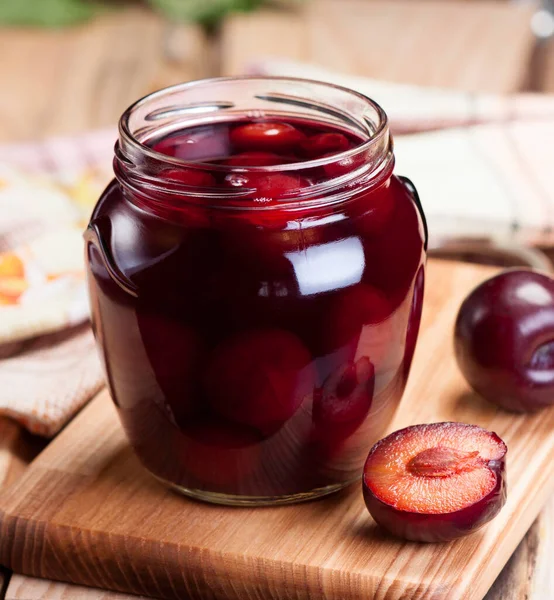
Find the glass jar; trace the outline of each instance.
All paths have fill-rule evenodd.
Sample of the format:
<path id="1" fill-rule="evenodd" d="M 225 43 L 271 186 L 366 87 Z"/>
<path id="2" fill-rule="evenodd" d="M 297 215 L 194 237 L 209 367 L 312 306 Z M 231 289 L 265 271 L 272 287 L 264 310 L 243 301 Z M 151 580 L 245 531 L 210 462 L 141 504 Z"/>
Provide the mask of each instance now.
<path id="1" fill-rule="evenodd" d="M 135 103 L 122 116 L 114 163 L 115 177 L 98 202 L 85 235 L 93 327 L 104 364 L 109 387 L 127 436 L 143 465 L 166 484 L 194 498 L 225 504 L 274 504 L 309 499 L 336 491 L 359 479 L 369 448 L 385 433 L 403 393 L 416 342 L 421 313 L 426 242 L 425 222 L 415 190 L 408 180 L 393 175 L 394 160 L 386 115 L 376 103 L 353 91 L 320 82 L 278 78 L 225 78 L 186 83 L 152 94 Z"/>

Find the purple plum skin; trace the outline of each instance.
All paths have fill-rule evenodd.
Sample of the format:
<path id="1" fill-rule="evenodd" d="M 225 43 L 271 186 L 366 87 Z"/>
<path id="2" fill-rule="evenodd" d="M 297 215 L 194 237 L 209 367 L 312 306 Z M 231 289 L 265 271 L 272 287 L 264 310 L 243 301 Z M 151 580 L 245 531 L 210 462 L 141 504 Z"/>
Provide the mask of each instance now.
<path id="1" fill-rule="evenodd" d="M 554 405 L 554 280 L 542 273 L 518 269 L 503 272 L 485 281 L 472 291 L 461 305 L 455 325 L 454 338 L 455 354 L 460 370 L 472 388 L 486 399 L 507 410 L 517 412 L 528 412 Z"/>
<path id="2" fill-rule="evenodd" d="M 488 466 L 496 474 L 496 485 L 491 491 L 477 502 L 460 510 L 449 513 L 428 514 L 400 510 L 380 500 L 372 491 L 366 483 L 365 474 L 362 480 L 363 494 L 366 507 L 377 524 L 396 537 L 406 540 L 431 543 L 448 542 L 473 533 L 492 520 L 500 511 L 506 502 L 507 492 L 505 481 L 505 458 L 500 460 L 490 461 Z"/>

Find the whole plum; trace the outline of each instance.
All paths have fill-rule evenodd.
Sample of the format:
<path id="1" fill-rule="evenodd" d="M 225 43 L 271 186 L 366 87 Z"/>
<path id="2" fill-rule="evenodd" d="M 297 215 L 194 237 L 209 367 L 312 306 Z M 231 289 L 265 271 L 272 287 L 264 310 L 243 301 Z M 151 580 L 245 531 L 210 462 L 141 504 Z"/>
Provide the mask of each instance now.
<path id="1" fill-rule="evenodd" d="M 456 359 L 465 378 L 474 390 L 488 400 L 508 410 L 519 412 L 533 411 L 554 404 L 554 280 L 544 274 L 527 270 L 515 269 L 503 272 L 483 282 L 470 293 L 460 307 L 455 326 L 454 341 Z"/>

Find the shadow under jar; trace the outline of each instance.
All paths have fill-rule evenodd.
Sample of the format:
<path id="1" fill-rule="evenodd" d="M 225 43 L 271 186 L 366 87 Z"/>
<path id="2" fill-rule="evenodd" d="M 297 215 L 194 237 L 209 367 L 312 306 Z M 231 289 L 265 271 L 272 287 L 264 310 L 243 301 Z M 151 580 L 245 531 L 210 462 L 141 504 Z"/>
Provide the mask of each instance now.
<path id="1" fill-rule="evenodd" d="M 353 91 L 318 82 L 276 78 L 234 78 L 191 82 L 154 93 L 131 106 L 122 117 L 114 165 L 116 177 L 98 201 L 85 236 L 93 325 L 114 402 L 130 442 L 144 466 L 166 484 L 194 498 L 225 504 L 274 504 L 308 499 L 334 492 L 359 479 L 369 448 L 383 435 L 399 403 L 409 371 L 418 332 L 423 295 L 426 230 L 417 195 L 410 181 L 393 175 L 394 160 L 386 115 L 378 105 Z"/>

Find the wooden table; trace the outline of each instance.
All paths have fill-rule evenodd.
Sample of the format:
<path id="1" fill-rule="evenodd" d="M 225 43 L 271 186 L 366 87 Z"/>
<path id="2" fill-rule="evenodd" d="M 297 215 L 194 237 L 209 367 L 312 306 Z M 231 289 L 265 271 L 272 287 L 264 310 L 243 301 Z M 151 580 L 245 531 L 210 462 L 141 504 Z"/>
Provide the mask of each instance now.
<path id="1" fill-rule="evenodd" d="M 222 29 L 222 71 L 226 74 L 236 73 L 255 56 L 276 56 L 308 62 L 315 61 L 337 71 L 397 82 L 458 88 L 466 90 L 502 93 L 519 90 L 527 80 L 534 41 L 528 24 L 533 11 L 529 6 L 512 6 L 501 2 L 484 0 L 471 2 L 424 0 L 374 0 L 320 0 L 309 3 L 305 9 L 296 13 L 262 11 L 229 19 Z"/>
<path id="2" fill-rule="evenodd" d="M 0 141 L 30 140 L 49 135 L 73 133 L 93 128 L 115 125 L 121 112 L 135 99 L 155 89 L 188 79 L 238 72 L 255 57 L 270 55 L 310 61 L 351 73 L 409 83 L 498 92 L 518 91 L 531 82 L 535 88 L 554 90 L 554 45 L 545 45 L 533 63 L 534 40 L 527 25 L 533 9 L 495 1 L 389 0 L 313 0 L 313 4 L 298 12 L 262 12 L 232 17 L 224 24 L 219 35 L 211 39 L 195 26 L 170 24 L 145 10 L 131 8 L 105 15 L 84 26 L 62 31 L 10 29 L 0 31 L 3 47 L 0 75 L 5 91 L 0 97 Z M 554 544 L 554 500 L 537 520 L 487 596 L 487 600 L 546 600 L 554 586 L 549 564 Z M 123 600 L 127 596 L 14 576 L 5 590 L 7 578 L 0 572 L 0 600 L 50 600 L 66 598 L 88 600 Z M 7 420 L 0 420 L 0 485 L 8 485 L 40 449 L 42 444 Z"/>
<path id="3" fill-rule="evenodd" d="M 41 30 L 4 29 L 1 34 L 3 50 L 0 72 L 9 89 L 0 98 L 0 140 L 33 139 L 42 136 L 72 133 L 88 129 L 115 125 L 122 111 L 134 100 L 156 89 L 188 79 L 199 78 L 210 74 L 210 50 L 203 32 L 197 27 L 173 25 L 144 10 L 130 9 L 103 16 L 86 25 L 61 31 Z"/>

